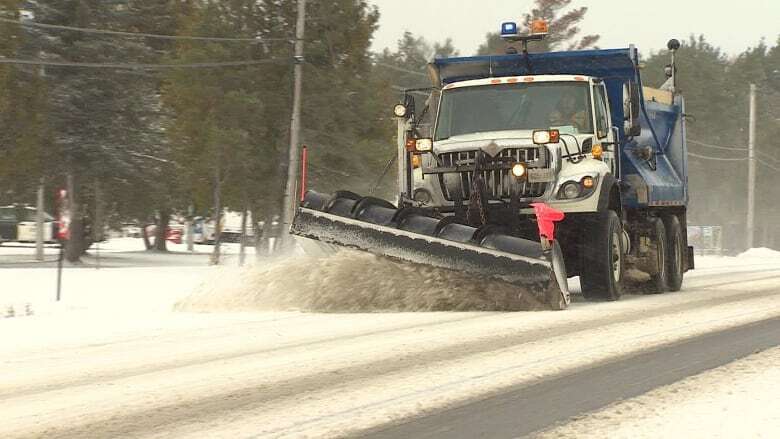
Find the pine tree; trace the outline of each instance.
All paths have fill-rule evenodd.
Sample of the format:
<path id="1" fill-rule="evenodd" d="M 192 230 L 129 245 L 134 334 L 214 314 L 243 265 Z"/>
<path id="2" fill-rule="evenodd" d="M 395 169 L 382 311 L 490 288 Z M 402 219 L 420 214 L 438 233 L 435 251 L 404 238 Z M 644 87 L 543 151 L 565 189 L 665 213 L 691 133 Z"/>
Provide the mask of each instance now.
<path id="1" fill-rule="evenodd" d="M 67 175 L 73 179 L 73 198 L 77 207 L 67 252 L 68 259 L 75 262 L 89 245 L 90 237 L 85 234 L 94 211 L 96 186 L 106 188 L 107 198 L 116 201 L 112 207 L 117 210 L 135 197 L 132 190 L 143 184 L 145 179 L 154 178 L 148 171 L 148 157 L 157 157 L 161 149 L 161 133 L 158 127 L 158 102 L 155 83 L 146 73 L 125 69 L 94 69 L 63 67 L 47 67 L 41 71 L 46 93 L 46 112 L 40 112 L 45 121 L 49 144 L 46 151 L 46 175 L 54 176 L 62 186 Z M 37 58 L 78 62 L 112 62 L 129 63 L 153 60 L 157 56 L 144 39 L 99 35 L 88 33 L 31 28 L 23 50 Z M 52 0 L 44 4 L 30 3 L 36 22 L 92 28 L 127 29 L 129 9 L 127 1 Z"/>
<path id="2" fill-rule="evenodd" d="M 260 44 L 210 44 L 183 42 L 177 44 L 176 57 L 183 60 L 267 59 L 272 63 L 246 68 L 204 72 L 176 71 L 167 76 L 163 102 L 176 116 L 168 131 L 180 167 L 183 184 L 191 190 L 192 198 L 199 211 L 213 206 L 212 215 L 216 215 L 215 195 L 219 192 L 220 206 L 239 211 L 249 207 L 255 219 L 271 217 L 279 212 L 285 179 L 290 120 L 292 75 L 292 38 L 295 20 L 295 1 L 271 1 L 236 0 L 227 2 L 199 2 L 180 17 L 180 31 L 195 35 L 258 37 L 267 40 Z M 322 190 L 338 185 L 361 185 L 363 193 L 381 169 L 385 154 L 376 154 L 375 144 L 392 145 L 390 133 L 391 119 L 383 117 L 388 109 L 376 105 L 377 88 L 374 81 L 369 46 L 378 18 L 377 12 L 363 1 L 349 0 L 309 2 L 309 15 L 318 19 L 308 21 L 305 55 L 302 142 L 310 146 L 312 182 Z"/>
<path id="3" fill-rule="evenodd" d="M 45 152 L 46 134 L 44 115 L 45 111 L 45 88 L 39 68 L 4 64 L 0 68 L 0 138 L 0 196 L 0 204 L 30 202 L 41 177 L 45 175 L 43 167 L 46 156 Z M 25 55 L 25 45 L 29 36 L 20 26 L 11 24 L 1 24 L 0 29 L 0 55 L 13 58 Z M 1 0 L 0 5 L 0 16 L 18 21 L 23 2 L 16 0 Z"/>

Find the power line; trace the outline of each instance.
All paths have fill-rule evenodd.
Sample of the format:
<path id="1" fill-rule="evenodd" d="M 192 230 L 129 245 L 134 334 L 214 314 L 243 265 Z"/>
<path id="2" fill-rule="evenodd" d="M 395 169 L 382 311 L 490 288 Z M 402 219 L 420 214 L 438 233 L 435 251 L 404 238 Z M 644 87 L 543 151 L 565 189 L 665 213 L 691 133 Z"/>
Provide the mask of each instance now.
<path id="1" fill-rule="evenodd" d="M 727 147 L 718 145 L 714 145 L 701 142 L 694 140 L 688 139 L 688 142 L 705 147 L 722 150 L 735 151 L 743 151 L 747 152 L 748 150 L 747 148 L 733 147 Z M 776 163 L 780 162 L 780 159 L 776 158 L 769 154 L 758 150 L 756 150 L 755 153 L 762 156 L 766 159 L 770 160 Z"/>
<path id="2" fill-rule="evenodd" d="M 258 38 L 236 37 L 187 36 L 180 36 L 133 32 L 107 30 L 103 29 L 85 28 L 71 26 L 47 24 L 28 21 L 21 21 L 4 18 L 0 18 L 0 22 L 10 23 L 25 27 L 42 28 L 47 29 L 72 31 L 85 33 L 124 36 L 140 38 L 149 38 L 171 40 L 188 40 L 201 41 L 224 42 L 243 42 L 260 43 L 268 41 L 292 41 L 292 38 Z"/>
<path id="3" fill-rule="evenodd" d="M 760 155 L 761 155 L 766 159 L 772 160 L 774 163 L 780 162 L 780 159 L 774 157 L 769 154 L 765 153 L 761 151 L 756 150 L 755 152 Z"/>
<path id="4" fill-rule="evenodd" d="M 155 161 L 168 164 L 173 162 L 169 160 L 157 157 L 151 155 L 134 152 L 129 152 L 130 155 L 136 157 Z"/>
<path id="5" fill-rule="evenodd" d="M 749 159 L 747 157 L 741 158 L 720 158 L 701 155 L 690 152 L 688 152 L 688 155 L 694 157 L 707 160 L 722 161 L 744 161 Z"/>
<path id="6" fill-rule="evenodd" d="M 232 67 L 249 66 L 273 63 L 278 63 L 286 60 L 278 58 L 260 60 L 217 62 L 195 63 L 171 64 L 118 63 L 101 63 L 79 62 L 56 61 L 32 60 L 0 57 L 0 64 L 32 65 L 39 66 L 66 67 L 91 68 L 118 69 L 142 69 L 149 70 L 166 69 L 189 68 L 209 68 Z"/>
<path id="7" fill-rule="evenodd" d="M 696 144 L 701 146 L 715 149 L 735 151 L 747 151 L 747 148 L 735 147 L 728 147 L 716 145 L 709 144 L 701 142 L 694 140 L 688 139 L 688 142 Z"/>
<path id="8" fill-rule="evenodd" d="M 405 92 L 409 89 L 408 88 L 397 85 L 391 85 L 391 89 L 401 92 Z M 416 90 L 417 91 L 413 91 L 410 93 L 417 94 L 423 96 L 429 96 L 429 94 L 422 91 Z"/>
<path id="9" fill-rule="evenodd" d="M 720 158 L 705 156 L 700 155 L 688 152 L 688 155 L 699 158 L 708 160 L 723 161 L 744 161 L 749 159 L 747 157 L 743 158 Z M 772 165 L 761 159 L 755 159 L 756 162 L 765 166 L 777 172 L 780 172 L 780 168 Z"/>
<path id="10" fill-rule="evenodd" d="M 384 67 L 389 69 L 394 70 L 401 72 L 420 76 L 428 78 L 428 75 L 420 72 L 407 69 L 399 67 L 389 64 L 378 62 L 374 64 L 380 67 Z"/>
<path id="11" fill-rule="evenodd" d="M 761 164 L 775 171 L 780 172 L 780 168 L 775 167 L 760 159 L 757 159 L 756 161 Z"/>

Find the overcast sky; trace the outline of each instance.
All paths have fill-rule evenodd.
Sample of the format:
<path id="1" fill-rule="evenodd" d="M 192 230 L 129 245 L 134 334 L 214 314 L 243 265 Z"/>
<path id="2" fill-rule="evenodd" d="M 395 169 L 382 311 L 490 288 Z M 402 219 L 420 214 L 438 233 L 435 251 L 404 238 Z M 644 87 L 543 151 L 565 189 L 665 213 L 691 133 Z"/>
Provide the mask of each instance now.
<path id="1" fill-rule="evenodd" d="M 780 0 L 655 0 L 649 1 L 627 0 L 573 0 L 572 6 L 587 6 L 589 10 L 581 27 L 584 34 L 595 33 L 602 35 L 599 46 L 603 48 L 626 47 L 633 42 L 644 54 L 664 48 L 669 38 L 687 39 L 690 34 L 702 34 L 712 43 L 731 56 L 757 44 L 763 36 L 771 47 L 775 45 L 780 31 Z M 371 4 L 378 6 L 381 14 L 380 27 L 375 36 L 373 48 L 378 51 L 385 47 L 394 48 L 403 31 L 408 30 L 433 42 L 451 37 L 462 55 L 472 55 L 483 41 L 486 33 L 498 30 L 502 21 L 519 21 L 523 14 L 531 9 L 533 0 L 367 0 Z"/>

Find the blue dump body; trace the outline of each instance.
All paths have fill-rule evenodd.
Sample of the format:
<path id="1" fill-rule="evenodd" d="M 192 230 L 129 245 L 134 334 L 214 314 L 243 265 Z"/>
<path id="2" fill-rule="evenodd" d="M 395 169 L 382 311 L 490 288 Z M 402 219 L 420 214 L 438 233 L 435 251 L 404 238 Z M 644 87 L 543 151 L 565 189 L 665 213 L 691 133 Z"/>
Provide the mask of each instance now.
<path id="1" fill-rule="evenodd" d="M 623 85 L 630 81 L 638 85 L 641 95 L 642 91 L 637 50 L 633 48 L 541 53 L 508 55 L 439 59 L 433 63 L 442 84 L 480 78 L 550 74 L 564 74 L 590 76 L 600 78 L 605 82 L 609 96 L 613 126 L 618 128 L 620 140 L 620 173 L 618 177 L 622 182 L 623 205 L 638 208 L 656 206 L 686 206 L 688 201 L 687 184 L 687 146 L 685 142 L 684 103 L 682 96 L 675 94 L 673 106 L 641 98 L 641 135 L 627 139 L 624 132 Z M 647 161 L 636 153 L 637 148 L 651 147 L 655 158 Z"/>

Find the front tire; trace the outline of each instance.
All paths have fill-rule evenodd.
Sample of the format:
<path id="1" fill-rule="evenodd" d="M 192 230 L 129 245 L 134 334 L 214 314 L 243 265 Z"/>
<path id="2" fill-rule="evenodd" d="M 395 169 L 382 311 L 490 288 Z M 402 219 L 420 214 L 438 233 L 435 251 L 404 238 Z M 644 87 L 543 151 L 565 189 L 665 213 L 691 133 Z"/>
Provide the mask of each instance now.
<path id="1" fill-rule="evenodd" d="M 601 300 L 614 301 L 619 299 L 622 293 L 622 284 L 625 264 L 623 242 L 622 238 L 623 232 L 622 223 L 616 212 L 611 210 L 594 216 L 588 221 L 583 239 L 581 251 L 582 258 L 581 263 L 580 278 L 583 296 L 589 300 Z"/>

